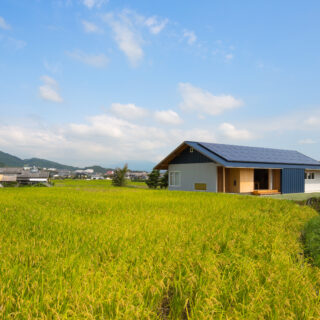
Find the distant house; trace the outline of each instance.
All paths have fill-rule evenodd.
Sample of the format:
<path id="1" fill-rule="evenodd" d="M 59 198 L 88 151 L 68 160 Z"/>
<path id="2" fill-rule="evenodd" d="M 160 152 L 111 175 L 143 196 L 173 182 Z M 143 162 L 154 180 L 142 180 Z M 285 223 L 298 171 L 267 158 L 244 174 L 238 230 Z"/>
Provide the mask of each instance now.
<path id="1" fill-rule="evenodd" d="M 216 192 L 239 193 L 254 193 L 258 194 L 279 193 L 320 192 L 320 163 L 316 160 L 296 151 L 266 148 L 252 147 L 201 142 L 185 141 L 157 165 L 156 164 L 155 169 L 167 169 L 169 173 L 169 190 L 186 190 L 190 191 L 197 190 Z"/>
<path id="2" fill-rule="evenodd" d="M 29 184 L 30 185 L 40 183 L 48 183 L 49 181 L 49 172 L 44 171 L 33 168 L 29 170 L 30 169 L 20 168 L 0 168 L 0 182 L 1 184 L 6 183 Z"/>
<path id="3" fill-rule="evenodd" d="M 148 173 L 144 171 L 130 171 L 127 173 L 127 177 L 132 180 L 136 180 L 143 181 L 147 179 L 148 177 Z"/>

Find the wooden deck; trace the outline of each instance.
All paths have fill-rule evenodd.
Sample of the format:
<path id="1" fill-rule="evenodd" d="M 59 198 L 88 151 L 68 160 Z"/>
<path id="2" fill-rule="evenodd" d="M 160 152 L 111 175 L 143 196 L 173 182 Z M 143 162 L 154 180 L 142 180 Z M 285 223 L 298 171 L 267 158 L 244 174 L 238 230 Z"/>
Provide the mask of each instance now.
<path id="1" fill-rule="evenodd" d="M 265 190 L 261 189 L 262 190 L 255 190 L 251 193 L 254 195 L 267 195 L 280 194 L 282 193 L 278 190 L 267 190 L 269 189 Z"/>

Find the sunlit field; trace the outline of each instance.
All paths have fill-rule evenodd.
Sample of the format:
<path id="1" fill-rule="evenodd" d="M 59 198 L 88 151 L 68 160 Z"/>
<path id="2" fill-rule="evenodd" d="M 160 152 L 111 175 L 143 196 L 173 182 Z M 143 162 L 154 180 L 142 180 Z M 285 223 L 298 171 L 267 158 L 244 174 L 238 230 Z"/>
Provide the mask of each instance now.
<path id="1" fill-rule="evenodd" d="M 0 190 L 0 319 L 320 319 L 319 287 L 320 283 L 320 272 L 304 258 L 301 231 L 305 223 L 318 213 L 307 207 L 301 207 L 291 202 L 247 196 L 143 189 L 143 184 L 131 184 L 125 188 L 115 188 L 107 181 L 56 181 L 53 188 L 4 188 Z"/>

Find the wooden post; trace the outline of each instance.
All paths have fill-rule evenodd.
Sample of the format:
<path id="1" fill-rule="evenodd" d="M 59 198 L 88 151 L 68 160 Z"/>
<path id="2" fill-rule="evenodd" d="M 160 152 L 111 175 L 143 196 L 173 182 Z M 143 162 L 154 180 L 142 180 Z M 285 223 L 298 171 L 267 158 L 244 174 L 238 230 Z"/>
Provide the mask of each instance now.
<path id="1" fill-rule="evenodd" d="M 268 184 L 269 190 L 273 190 L 273 171 L 272 169 L 268 169 Z"/>
<path id="2" fill-rule="evenodd" d="M 226 191 L 225 188 L 226 190 L 225 185 L 225 167 L 223 166 L 222 174 L 223 178 L 223 193 L 227 192 Z"/>

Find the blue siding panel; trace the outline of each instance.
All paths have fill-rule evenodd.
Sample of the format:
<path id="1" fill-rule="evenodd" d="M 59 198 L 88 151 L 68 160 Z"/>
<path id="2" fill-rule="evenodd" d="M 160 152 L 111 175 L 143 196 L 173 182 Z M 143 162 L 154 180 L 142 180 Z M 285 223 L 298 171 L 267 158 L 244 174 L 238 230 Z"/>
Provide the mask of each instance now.
<path id="1" fill-rule="evenodd" d="M 305 187 L 304 174 L 305 170 L 300 168 L 284 168 L 283 170 L 282 168 L 281 183 L 281 189 L 282 193 L 302 193 L 305 191 Z"/>
<path id="2" fill-rule="evenodd" d="M 193 148 L 193 152 L 190 152 L 190 147 L 189 147 L 184 150 L 176 157 L 169 163 L 172 164 L 178 164 L 197 163 L 202 163 L 215 162 L 201 153 L 194 149 Z"/>

